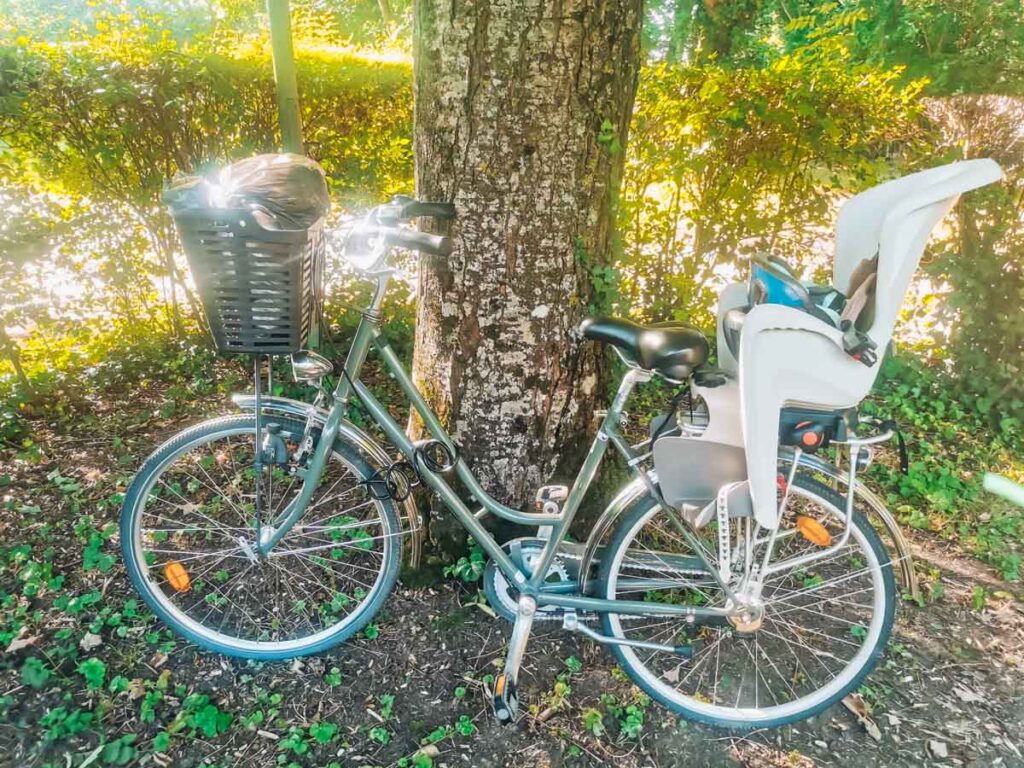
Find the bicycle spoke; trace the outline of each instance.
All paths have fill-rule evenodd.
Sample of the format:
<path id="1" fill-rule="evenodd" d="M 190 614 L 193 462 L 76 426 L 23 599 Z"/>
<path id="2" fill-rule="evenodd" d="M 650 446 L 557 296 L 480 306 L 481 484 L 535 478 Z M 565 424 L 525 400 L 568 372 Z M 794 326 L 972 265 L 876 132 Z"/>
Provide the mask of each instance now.
<path id="1" fill-rule="evenodd" d="M 255 444 L 250 426 L 186 446 L 154 475 L 140 499 L 134 538 L 145 579 L 170 613 L 228 644 L 243 641 L 273 644 L 302 643 L 350 622 L 380 585 L 400 546 L 391 542 L 402 535 L 381 500 L 357 498 L 356 493 L 366 494 L 363 476 L 335 455 L 326 464 L 322 478 L 298 523 L 266 557 L 260 555 L 251 513 L 258 485 L 264 519 L 288 507 L 303 488 L 293 472 L 286 475 L 280 466 L 268 466 L 258 473 L 253 466 Z M 284 438 L 293 445 L 301 433 L 297 430 Z"/>
<path id="2" fill-rule="evenodd" d="M 860 527 L 854 529 L 843 548 L 795 568 L 771 574 L 733 626 L 687 624 L 684 619 L 661 616 L 642 618 L 613 614 L 612 631 L 626 638 L 666 645 L 690 642 L 694 655 L 682 661 L 677 654 L 655 649 L 621 648 L 629 674 L 664 690 L 668 698 L 688 710 L 700 710 L 717 719 L 722 715 L 706 709 L 712 705 L 736 711 L 736 723 L 769 718 L 771 712 L 807 702 L 808 708 L 851 678 L 855 660 L 865 664 L 864 645 L 875 641 L 882 578 L 891 578 L 891 564 L 879 561 Z M 608 597 L 705 607 L 726 607 L 727 599 L 721 587 L 688 563 L 699 559 L 690 542 L 669 530 L 661 510 L 653 507 L 616 541 Z M 781 562 L 821 551 L 795 531 L 796 514 L 807 515 L 841 535 L 845 524 L 845 510 L 794 486 L 794 506 L 779 525 L 788 526 L 776 540 L 771 562 Z M 739 522 L 728 531 L 733 549 L 731 587 L 737 595 L 749 565 L 760 565 L 767 539 L 748 544 L 745 535 L 757 535 Z M 717 525 L 714 521 L 695 535 L 715 539 Z"/>

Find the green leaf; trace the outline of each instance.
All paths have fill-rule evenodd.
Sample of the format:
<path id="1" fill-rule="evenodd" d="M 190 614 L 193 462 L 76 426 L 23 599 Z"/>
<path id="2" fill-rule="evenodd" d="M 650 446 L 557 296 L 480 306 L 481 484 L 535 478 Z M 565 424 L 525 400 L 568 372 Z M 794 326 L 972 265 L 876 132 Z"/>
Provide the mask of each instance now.
<path id="1" fill-rule="evenodd" d="M 85 680 L 89 690 L 96 690 L 102 687 L 104 683 L 106 674 L 106 665 L 101 659 L 94 657 L 84 660 L 78 664 L 77 670 Z"/>
<path id="2" fill-rule="evenodd" d="M 136 755 L 136 750 L 133 743 L 136 738 L 136 734 L 126 734 L 116 740 L 109 743 L 104 747 L 101 756 L 102 761 L 109 765 L 127 765 L 135 759 Z"/>
<path id="3" fill-rule="evenodd" d="M 583 724 L 585 729 L 596 737 L 600 737 L 605 731 L 605 727 L 603 721 L 603 715 L 598 709 L 592 708 L 588 708 L 582 713 Z"/>
<path id="4" fill-rule="evenodd" d="M 23 683 L 37 689 L 42 688 L 51 677 L 51 673 L 49 669 L 42 660 L 36 657 L 28 657 L 22 665 L 21 674 L 21 678 Z"/>
<path id="5" fill-rule="evenodd" d="M 471 719 L 468 715 L 460 715 L 454 729 L 460 734 L 467 737 L 472 735 L 477 730 Z"/>
<path id="6" fill-rule="evenodd" d="M 310 735 L 317 743 L 324 744 L 331 742 L 334 738 L 338 730 L 338 725 L 328 722 L 311 723 L 308 730 Z"/>
<path id="7" fill-rule="evenodd" d="M 214 704 L 209 704 L 196 714 L 193 721 L 193 725 L 203 732 L 208 737 L 214 737 L 220 733 L 228 732 L 227 731 L 233 718 L 231 714 L 222 712 Z"/>
<path id="8" fill-rule="evenodd" d="M 171 735 L 165 731 L 162 731 L 153 738 L 152 745 L 153 752 L 163 752 L 169 748 L 171 740 Z"/>

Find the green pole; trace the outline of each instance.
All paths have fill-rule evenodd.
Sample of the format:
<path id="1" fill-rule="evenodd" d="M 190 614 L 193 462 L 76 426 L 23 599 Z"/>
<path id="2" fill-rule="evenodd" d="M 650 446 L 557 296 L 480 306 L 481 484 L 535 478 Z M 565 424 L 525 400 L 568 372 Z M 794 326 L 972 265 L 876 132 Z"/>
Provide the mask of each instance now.
<path id="1" fill-rule="evenodd" d="M 270 28 L 273 64 L 279 112 L 279 120 L 283 149 L 289 153 L 304 154 L 294 51 L 291 34 L 289 0 L 267 0 Z"/>
<path id="2" fill-rule="evenodd" d="M 301 118 L 294 51 L 291 32 L 289 0 L 267 0 L 270 29 L 273 65 L 279 113 L 279 122 L 283 149 L 287 152 L 304 155 Z M 315 349 L 319 348 L 319 319 L 314 313 L 307 341 L 308 348 Z"/>

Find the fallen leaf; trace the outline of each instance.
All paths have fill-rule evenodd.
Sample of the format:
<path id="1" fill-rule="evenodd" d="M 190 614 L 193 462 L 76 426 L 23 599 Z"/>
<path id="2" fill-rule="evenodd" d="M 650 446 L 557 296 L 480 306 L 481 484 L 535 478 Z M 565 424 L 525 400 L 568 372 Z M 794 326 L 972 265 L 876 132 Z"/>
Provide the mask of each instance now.
<path id="1" fill-rule="evenodd" d="M 864 718 L 868 717 L 868 711 L 866 703 L 861 694 L 857 693 L 851 693 L 844 697 L 842 701 L 849 711 L 859 718 Z"/>
<path id="2" fill-rule="evenodd" d="M 94 749 L 85 759 L 80 765 L 79 768 L 86 768 L 97 760 L 105 745 L 102 743 Z M 70 763 L 70 756 L 69 758 L 69 765 Z"/>
<path id="3" fill-rule="evenodd" d="M 9 654 L 30 646 L 34 644 L 40 639 L 38 635 L 31 636 L 27 636 L 24 630 L 16 637 L 12 639 L 7 647 L 5 652 Z"/>
<path id="4" fill-rule="evenodd" d="M 876 742 L 880 742 L 882 737 L 881 732 L 877 725 L 869 716 L 867 705 L 862 696 L 858 693 L 852 693 L 843 698 L 842 702 L 850 712 L 854 714 L 859 722 L 871 738 L 873 738 Z"/>
<path id="5" fill-rule="evenodd" d="M 985 698 L 977 693 L 962 685 L 956 685 L 953 690 L 954 692 L 962 702 L 969 703 L 984 702 Z"/>
<path id="6" fill-rule="evenodd" d="M 100 646 L 103 642 L 102 637 L 96 634 L 89 632 L 87 632 L 81 640 L 79 644 L 82 650 L 88 651 Z"/>
<path id="7" fill-rule="evenodd" d="M 948 751 L 946 743 L 942 741 L 932 739 L 927 742 L 927 747 L 930 754 L 937 759 L 944 759 L 948 757 Z"/>

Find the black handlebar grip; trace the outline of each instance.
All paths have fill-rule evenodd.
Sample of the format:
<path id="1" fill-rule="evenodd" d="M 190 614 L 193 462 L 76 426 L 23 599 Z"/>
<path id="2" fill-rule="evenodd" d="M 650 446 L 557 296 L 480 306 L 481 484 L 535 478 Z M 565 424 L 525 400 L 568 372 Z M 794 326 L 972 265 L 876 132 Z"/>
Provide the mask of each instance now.
<path id="1" fill-rule="evenodd" d="M 413 218 L 423 216 L 443 220 L 454 219 L 456 212 L 454 204 L 445 202 L 432 202 L 412 201 L 404 205 L 403 210 L 403 218 Z"/>
<path id="2" fill-rule="evenodd" d="M 443 256 L 449 256 L 453 250 L 452 240 L 448 237 L 410 230 L 398 229 L 392 229 L 389 233 L 390 241 L 396 246 L 431 254 Z"/>

